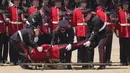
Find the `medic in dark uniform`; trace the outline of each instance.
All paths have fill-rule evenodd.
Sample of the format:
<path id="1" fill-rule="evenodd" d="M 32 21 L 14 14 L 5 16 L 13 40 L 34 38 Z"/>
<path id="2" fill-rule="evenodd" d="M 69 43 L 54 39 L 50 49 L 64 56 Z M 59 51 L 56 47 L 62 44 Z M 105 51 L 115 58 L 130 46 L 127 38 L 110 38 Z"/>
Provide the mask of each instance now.
<path id="1" fill-rule="evenodd" d="M 106 47 L 106 60 L 109 64 L 111 62 L 110 58 L 111 60 L 111 54 L 112 44 L 113 32 L 113 28 L 112 30 L 113 26 L 110 22 L 110 20 L 108 14 L 109 14 L 111 13 L 107 11 L 106 12 L 107 8 L 106 6 L 98 6 L 96 10 L 96 14 L 103 22 L 104 20 L 104 24 L 105 22 L 109 28 L 109 30 L 111 33 L 111 35 L 109 35 L 109 39 L 107 44 Z"/>
<path id="2" fill-rule="evenodd" d="M 18 53 L 18 57 L 20 64 L 21 67 L 25 69 L 29 69 L 29 67 L 21 64 L 22 63 L 27 63 L 29 60 L 28 56 L 30 52 L 29 50 L 31 49 L 28 47 L 34 48 L 38 48 L 36 49 L 40 52 L 42 52 L 41 48 L 42 50 L 42 47 L 37 47 L 39 46 L 35 43 L 38 41 L 37 37 L 38 37 L 40 33 L 40 29 L 33 27 L 31 28 L 27 28 L 26 30 L 26 28 L 22 30 L 17 31 L 17 32 L 10 37 L 10 42 L 13 47 L 14 48 L 10 50 L 14 51 Z M 14 54 L 13 57 L 16 57 L 16 54 Z M 23 48 L 24 47 L 26 48 Z"/>
<path id="3" fill-rule="evenodd" d="M 93 44 L 97 46 L 98 44 L 99 52 L 99 59 L 100 57 L 99 61 L 100 59 L 100 63 L 106 63 L 105 56 L 106 58 L 105 54 L 106 50 L 105 49 L 106 44 L 107 46 L 108 41 L 108 37 L 111 33 L 110 34 L 109 29 L 107 25 L 108 24 L 104 24 L 105 22 L 101 20 L 98 16 L 94 16 L 92 20 L 93 24 L 92 32 L 89 38 L 86 39 L 89 40 L 85 43 L 83 44 L 87 47 L 89 47 Z M 116 13 L 111 13 L 110 16 L 110 22 L 113 24 L 115 24 L 118 20 Z M 105 65 L 99 65 L 101 66 L 97 69 L 104 69 L 105 67 Z M 96 46 L 92 47 L 95 48 L 95 47 Z"/>
<path id="4" fill-rule="evenodd" d="M 53 45 L 59 44 L 57 45 L 64 44 L 68 44 L 66 47 L 66 49 L 61 49 L 60 52 L 60 62 L 63 63 L 70 63 L 71 61 L 71 57 L 72 51 L 68 51 L 72 49 L 72 45 L 74 40 L 74 31 L 72 27 L 70 26 L 68 21 L 67 20 L 63 20 L 61 21 L 60 21 L 58 26 L 56 28 L 53 33 L 53 37 L 52 35 L 53 38 L 51 44 L 52 42 L 52 46 Z M 69 66 L 67 66 L 68 69 L 72 69 L 71 68 L 70 64 Z"/>

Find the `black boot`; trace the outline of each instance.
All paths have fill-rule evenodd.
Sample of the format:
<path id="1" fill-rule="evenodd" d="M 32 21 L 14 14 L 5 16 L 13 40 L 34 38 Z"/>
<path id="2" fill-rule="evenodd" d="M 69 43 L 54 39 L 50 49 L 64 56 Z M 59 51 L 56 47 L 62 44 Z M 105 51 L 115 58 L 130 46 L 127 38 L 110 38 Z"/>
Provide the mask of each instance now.
<path id="1" fill-rule="evenodd" d="M 101 66 L 96 69 L 105 69 L 106 68 L 105 65 L 101 65 Z"/>

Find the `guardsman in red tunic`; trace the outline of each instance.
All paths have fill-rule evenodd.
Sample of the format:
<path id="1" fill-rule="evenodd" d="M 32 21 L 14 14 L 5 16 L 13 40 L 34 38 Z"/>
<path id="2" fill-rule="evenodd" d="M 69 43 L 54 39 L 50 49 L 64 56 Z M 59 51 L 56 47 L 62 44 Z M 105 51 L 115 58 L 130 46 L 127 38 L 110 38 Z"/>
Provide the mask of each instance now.
<path id="1" fill-rule="evenodd" d="M 39 4 L 39 0 L 31 0 L 31 7 L 27 10 L 27 14 L 30 15 L 32 13 L 37 11 L 37 8 Z"/>
<path id="2" fill-rule="evenodd" d="M 10 20 L 8 24 L 8 32 L 10 36 L 12 35 L 19 30 L 23 29 L 24 26 L 23 23 L 21 16 L 22 16 L 22 11 L 19 9 L 18 9 L 20 2 L 20 0 L 12 0 L 13 6 L 10 6 L 8 9 L 8 11 L 10 15 Z M 18 61 L 18 56 L 14 49 L 13 50 L 12 45 L 10 45 L 10 54 L 9 52 L 10 56 L 10 63 L 11 65 L 15 65 Z"/>
<path id="3" fill-rule="evenodd" d="M 81 1 L 80 4 L 80 6 L 76 9 L 73 11 L 72 18 L 72 26 L 74 26 L 76 31 L 77 41 L 79 42 L 85 40 L 85 38 L 87 34 L 87 27 L 88 29 L 84 15 L 82 12 L 85 8 L 86 10 L 86 5 L 87 5 L 86 1 Z M 83 62 L 84 58 L 84 56 L 86 52 L 84 52 L 86 48 L 79 48 L 78 51 L 78 62 Z"/>
<path id="4" fill-rule="evenodd" d="M 106 7 L 102 6 L 98 6 L 96 10 L 96 14 L 104 23 L 105 24 L 109 27 L 109 31 L 112 33 L 108 36 L 109 38 L 108 37 L 109 40 L 106 46 L 106 57 L 105 58 L 107 59 L 105 59 L 108 63 L 112 62 L 110 61 L 111 55 L 112 41 L 113 35 L 112 36 L 113 31 L 113 29 L 112 31 L 113 26 L 110 22 L 109 15 L 108 17 L 108 12 L 106 11 Z"/>
<path id="5" fill-rule="evenodd" d="M 7 63 L 8 49 L 8 38 L 6 33 L 6 29 L 5 16 L 5 7 L 2 5 L 0 5 L 0 64 L 3 63 Z M 4 0 L 2 0 L 2 1 L 3 1 Z M 3 52 L 3 53 L 2 54 L 2 52 Z"/>
<path id="6" fill-rule="evenodd" d="M 130 13 L 128 9 L 129 7 L 129 5 L 127 1 L 124 1 L 122 5 L 122 9 L 121 7 L 118 11 L 119 17 L 119 25 L 118 29 L 119 31 L 119 35 L 120 49 L 120 63 L 123 65 L 128 65 L 128 59 L 130 55 L 129 53 L 130 49 L 129 50 L 130 46 L 129 44 L 130 42 L 130 18 L 129 20 L 130 16 Z"/>
<path id="7" fill-rule="evenodd" d="M 10 18 L 9 25 L 8 26 L 10 36 L 11 35 L 15 33 L 17 31 L 21 29 L 23 29 L 23 23 L 21 17 L 22 11 L 19 9 L 18 9 L 20 1 L 21 0 L 12 0 L 14 4 L 14 5 L 9 7 L 8 10 L 9 8 L 8 12 L 9 11 L 11 17 Z"/>
<path id="8" fill-rule="evenodd" d="M 60 16 L 61 12 L 61 0 L 55 0 L 55 5 L 56 6 L 52 7 L 51 11 L 51 15 L 52 25 L 52 31 L 56 28 L 61 18 Z"/>

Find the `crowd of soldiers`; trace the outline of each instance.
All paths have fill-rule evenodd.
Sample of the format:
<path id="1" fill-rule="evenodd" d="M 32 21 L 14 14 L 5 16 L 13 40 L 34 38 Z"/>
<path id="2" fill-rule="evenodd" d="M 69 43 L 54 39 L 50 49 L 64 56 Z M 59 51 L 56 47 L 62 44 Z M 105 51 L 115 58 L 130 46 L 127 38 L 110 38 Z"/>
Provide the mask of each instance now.
<path id="1" fill-rule="evenodd" d="M 63 63 L 70 63 L 71 61 L 71 57 L 72 51 L 68 51 L 72 49 L 72 45 L 74 42 L 74 36 L 76 36 L 77 40 L 77 42 L 86 41 L 83 45 L 85 45 L 78 48 L 77 57 L 77 62 L 80 63 L 89 63 L 93 62 L 94 56 L 94 49 L 97 45 L 98 46 L 99 52 L 100 63 L 111 63 L 111 55 L 112 43 L 113 33 L 115 33 L 119 39 L 120 49 L 120 61 L 121 65 L 129 65 L 130 61 L 130 53 L 129 55 L 130 47 L 130 21 L 129 2 L 124 0 L 120 1 L 116 0 L 100 0 L 102 1 L 94 0 L 0 0 L 0 63 L 8 63 L 8 51 L 9 49 L 10 65 L 17 65 L 20 60 L 21 63 L 26 62 L 26 58 L 25 53 L 28 52 L 23 49 L 17 49 L 20 48 L 21 43 L 27 46 L 31 46 L 33 48 L 38 48 L 39 53 L 41 51 L 41 47 L 39 47 L 40 45 L 45 44 L 51 44 L 52 46 L 56 44 L 63 44 L 67 43 L 68 44 L 66 48 L 67 49 L 60 50 L 60 62 Z M 106 65 L 99 65 L 101 66 L 97 69 L 104 69 Z M 92 68 L 92 67 L 84 65 L 83 64 L 82 68 Z M 21 67 L 25 68 L 29 68 L 26 66 L 21 66 Z M 68 69 L 71 69 L 71 66 L 69 64 Z"/>

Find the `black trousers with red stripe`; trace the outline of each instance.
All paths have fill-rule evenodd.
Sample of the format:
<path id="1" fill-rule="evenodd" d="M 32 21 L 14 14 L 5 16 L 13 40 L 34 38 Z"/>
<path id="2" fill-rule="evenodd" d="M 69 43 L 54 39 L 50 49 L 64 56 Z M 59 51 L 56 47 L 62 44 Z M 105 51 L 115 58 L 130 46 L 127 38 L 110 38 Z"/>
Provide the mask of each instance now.
<path id="1" fill-rule="evenodd" d="M 11 49 L 10 47 L 11 52 L 10 50 L 10 56 L 11 62 L 15 63 L 13 62 L 17 63 L 19 61 L 21 63 L 27 62 L 27 57 L 26 53 L 30 52 L 29 51 L 29 50 L 26 45 L 23 44 L 23 46 L 19 45 L 23 43 L 19 43 L 11 39 L 10 40 Z M 23 47 L 25 48 L 22 48 Z"/>
<path id="2" fill-rule="evenodd" d="M 106 63 L 106 59 L 105 61 L 106 57 L 106 46 L 108 42 L 109 37 L 108 39 L 108 37 L 105 37 L 101 39 L 100 40 L 98 44 L 99 57 L 100 64 L 101 63 Z"/>

